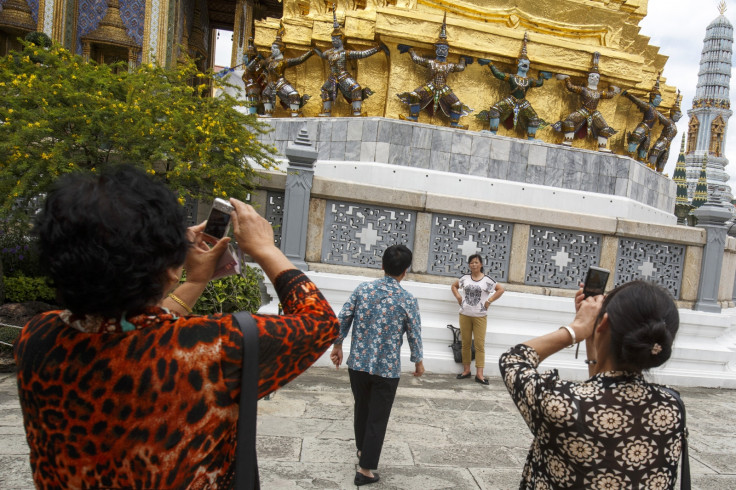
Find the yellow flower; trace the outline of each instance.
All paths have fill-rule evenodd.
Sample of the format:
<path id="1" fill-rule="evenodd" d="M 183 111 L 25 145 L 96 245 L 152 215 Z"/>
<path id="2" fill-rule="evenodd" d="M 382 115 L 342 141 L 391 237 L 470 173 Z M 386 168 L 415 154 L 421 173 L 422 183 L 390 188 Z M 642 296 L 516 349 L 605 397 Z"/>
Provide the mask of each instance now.
<path id="1" fill-rule="evenodd" d="M 42 159 L 47 160 L 51 157 L 51 155 L 44 152 L 43 151 L 42 156 L 41 154 Z"/>
<path id="2" fill-rule="evenodd" d="M 185 205 L 185 200 L 183 196 L 179 196 L 178 198 L 178 202 L 183 206 Z"/>
<path id="3" fill-rule="evenodd" d="M 146 172 L 147 173 L 151 175 L 155 175 L 155 170 L 151 169 L 147 169 Z"/>

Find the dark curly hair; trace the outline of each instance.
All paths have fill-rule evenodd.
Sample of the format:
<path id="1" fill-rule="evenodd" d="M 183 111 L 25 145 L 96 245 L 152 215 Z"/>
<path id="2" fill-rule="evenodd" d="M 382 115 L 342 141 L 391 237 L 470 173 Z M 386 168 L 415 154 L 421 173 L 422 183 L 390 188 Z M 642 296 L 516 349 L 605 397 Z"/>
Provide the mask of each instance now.
<path id="1" fill-rule="evenodd" d="M 606 312 L 610 327 L 610 347 L 613 358 L 620 369 L 640 371 L 659 366 L 668 360 L 672 352 L 672 345 L 679 326 L 679 314 L 675 303 L 669 291 L 658 285 L 644 281 L 632 281 L 614 289 L 606 296 L 599 314 L 599 321 Z"/>
<path id="2" fill-rule="evenodd" d="M 163 297 L 167 269 L 183 265 L 190 244 L 186 236 L 184 210 L 170 190 L 131 165 L 120 165 L 98 174 L 73 173 L 60 178 L 52 188 L 36 221 L 36 228 L 42 260 L 56 289 L 59 301 L 77 315 L 90 314 L 118 318 L 125 314 L 131 316 L 141 312 L 144 307 L 158 302 Z"/>

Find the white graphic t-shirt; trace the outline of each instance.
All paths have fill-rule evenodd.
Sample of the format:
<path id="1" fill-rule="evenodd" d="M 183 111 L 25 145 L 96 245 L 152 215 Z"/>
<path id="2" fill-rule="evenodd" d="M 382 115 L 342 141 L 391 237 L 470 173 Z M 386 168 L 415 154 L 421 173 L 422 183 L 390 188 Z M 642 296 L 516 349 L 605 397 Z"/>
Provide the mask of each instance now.
<path id="1" fill-rule="evenodd" d="M 485 303 L 494 292 L 497 283 L 485 274 L 480 280 L 476 281 L 472 279 L 471 275 L 465 274 L 459 280 L 459 287 L 463 292 L 463 300 L 459 310 L 462 315 L 473 317 L 480 317 L 488 315 L 485 307 Z"/>

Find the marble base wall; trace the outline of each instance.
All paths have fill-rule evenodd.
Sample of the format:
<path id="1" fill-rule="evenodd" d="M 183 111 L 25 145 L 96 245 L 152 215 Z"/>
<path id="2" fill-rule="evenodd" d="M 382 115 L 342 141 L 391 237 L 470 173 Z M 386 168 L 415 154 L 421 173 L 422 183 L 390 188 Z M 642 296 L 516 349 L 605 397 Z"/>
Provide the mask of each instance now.
<path id="1" fill-rule="evenodd" d="M 383 118 L 274 118 L 267 121 L 275 130 L 260 137 L 263 142 L 273 144 L 282 155 L 288 143 L 293 141 L 301 128 L 306 127 L 319 152 L 319 161 L 335 161 L 372 162 L 420 168 L 452 173 L 624 197 L 668 213 L 673 213 L 677 186 L 672 180 L 625 156 L 495 135 Z"/>

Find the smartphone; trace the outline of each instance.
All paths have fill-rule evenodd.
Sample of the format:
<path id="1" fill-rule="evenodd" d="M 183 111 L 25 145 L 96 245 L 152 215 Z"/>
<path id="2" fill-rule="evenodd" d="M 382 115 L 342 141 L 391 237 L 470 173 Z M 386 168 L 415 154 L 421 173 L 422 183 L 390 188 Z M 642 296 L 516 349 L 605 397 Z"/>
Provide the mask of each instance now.
<path id="1" fill-rule="evenodd" d="M 208 219 L 205 226 L 203 239 L 210 243 L 215 243 L 226 235 L 229 229 L 231 214 L 235 208 L 228 202 L 217 197 L 213 202 Z"/>
<path id="2" fill-rule="evenodd" d="M 585 298 L 603 294 L 610 274 L 608 270 L 603 268 L 591 266 L 588 270 L 584 284 L 583 290 Z"/>

